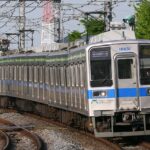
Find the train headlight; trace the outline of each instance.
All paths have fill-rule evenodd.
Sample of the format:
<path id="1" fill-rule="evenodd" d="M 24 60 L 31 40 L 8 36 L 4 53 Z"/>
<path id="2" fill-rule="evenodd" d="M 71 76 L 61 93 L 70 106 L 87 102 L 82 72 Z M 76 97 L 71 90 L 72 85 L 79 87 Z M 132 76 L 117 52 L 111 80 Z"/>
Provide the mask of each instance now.
<path id="1" fill-rule="evenodd" d="M 150 97 L 150 88 L 148 89 L 147 90 L 147 95 L 149 95 Z"/>
<path id="2" fill-rule="evenodd" d="M 105 91 L 94 91 L 93 94 L 94 97 L 103 97 L 107 96 L 107 92 Z"/>

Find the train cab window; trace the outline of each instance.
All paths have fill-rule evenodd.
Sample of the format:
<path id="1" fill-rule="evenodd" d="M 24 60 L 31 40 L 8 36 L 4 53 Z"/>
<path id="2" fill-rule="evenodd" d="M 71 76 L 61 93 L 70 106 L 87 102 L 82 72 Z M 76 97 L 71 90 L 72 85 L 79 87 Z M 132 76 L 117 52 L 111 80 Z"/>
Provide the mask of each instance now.
<path id="1" fill-rule="evenodd" d="M 110 86 L 112 85 L 112 78 L 111 63 L 111 59 L 110 48 L 108 47 L 104 47 L 102 48 L 95 48 L 91 49 L 90 54 L 90 58 L 91 74 L 91 87 L 95 87 Z"/>
<path id="2" fill-rule="evenodd" d="M 133 59 L 119 59 L 118 62 L 118 78 L 121 79 L 131 79 L 133 75 L 132 74 L 133 63 Z"/>
<path id="3" fill-rule="evenodd" d="M 143 85 L 149 85 L 150 83 L 150 45 L 140 45 L 139 48 L 139 55 L 140 71 L 140 83 Z"/>

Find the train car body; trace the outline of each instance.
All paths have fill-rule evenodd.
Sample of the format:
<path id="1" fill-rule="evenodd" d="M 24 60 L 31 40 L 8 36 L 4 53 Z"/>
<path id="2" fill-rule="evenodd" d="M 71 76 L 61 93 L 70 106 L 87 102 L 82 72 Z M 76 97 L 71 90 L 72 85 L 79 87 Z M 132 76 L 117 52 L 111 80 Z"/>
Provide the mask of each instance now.
<path id="1" fill-rule="evenodd" d="M 36 102 L 51 106 L 79 114 L 91 119 L 94 132 L 97 137 L 129 136 L 140 135 L 150 135 L 150 41 L 146 40 L 123 40 L 121 41 L 116 41 L 102 42 L 68 50 L 40 53 L 27 54 L 4 56 L 0 57 L 0 95 L 19 98 Z"/>

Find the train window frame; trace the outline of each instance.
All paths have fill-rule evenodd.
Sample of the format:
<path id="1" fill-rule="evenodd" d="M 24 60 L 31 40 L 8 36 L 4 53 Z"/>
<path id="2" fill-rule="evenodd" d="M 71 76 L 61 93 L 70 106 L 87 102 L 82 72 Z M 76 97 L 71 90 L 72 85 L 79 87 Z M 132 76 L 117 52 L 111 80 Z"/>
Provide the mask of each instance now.
<path id="1" fill-rule="evenodd" d="M 2 72 L 2 68 L 1 70 L 2 66 L 0 66 L 0 79 L 1 81 Z"/>
<path id="2" fill-rule="evenodd" d="M 4 80 L 4 65 L 2 68 L 2 80 Z"/>
<path id="3" fill-rule="evenodd" d="M 50 71 L 49 69 L 50 73 L 50 77 L 49 79 L 50 81 L 50 85 L 53 86 L 54 84 L 54 67 L 52 66 L 50 66 Z"/>
<path id="4" fill-rule="evenodd" d="M 70 77 L 71 79 L 70 74 L 70 66 L 69 64 L 66 68 L 66 79 L 67 85 L 66 83 L 67 87 L 70 87 L 71 83 L 70 84 L 71 80 Z"/>
<path id="5" fill-rule="evenodd" d="M 109 46 L 104 46 L 100 47 L 93 47 L 90 49 L 89 50 L 89 63 L 90 69 L 89 67 L 90 81 L 90 86 L 93 87 L 111 87 L 113 85 L 112 76 L 112 68 L 111 47 Z M 98 67 L 95 66 L 101 66 L 103 67 L 99 67 L 99 70 L 98 69 Z M 97 69 L 92 69 L 95 67 Z M 109 64 L 109 68 L 108 66 Z M 105 67 L 106 66 L 108 67 Z M 94 71 L 95 70 L 97 71 Z"/>
<path id="6" fill-rule="evenodd" d="M 20 81 L 23 79 L 21 78 L 22 74 L 22 66 L 19 66 L 19 71 L 18 69 L 19 73 L 18 75 L 19 77 L 19 81 Z M 11 68 L 12 73 L 13 72 L 13 68 Z"/>
<path id="7" fill-rule="evenodd" d="M 33 73 L 32 66 L 29 66 L 29 82 L 32 82 L 33 78 Z"/>
<path id="8" fill-rule="evenodd" d="M 48 84 L 49 84 L 50 73 L 49 70 L 49 66 L 46 66 L 45 69 L 45 83 Z"/>
<path id="9" fill-rule="evenodd" d="M 76 87 L 79 87 L 79 75 L 78 64 L 76 64 L 75 67 L 75 73 L 76 79 L 75 77 L 76 81 L 75 79 Z"/>
<path id="10" fill-rule="evenodd" d="M 118 59 L 117 62 L 117 68 L 119 68 L 118 70 L 118 79 L 122 80 L 127 79 L 133 79 L 134 78 L 133 65 L 133 59 L 132 58 L 129 58 L 125 59 Z M 128 67 L 123 67 L 125 66 L 118 66 L 121 65 L 126 65 L 126 64 L 128 60 L 128 63 L 129 63 L 131 64 L 128 64 L 127 65 Z M 123 62 L 124 60 L 125 63 L 123 63 L 125 64 L 118 64 L 122 61 Z M 122 71 L 120 68 L 123 68 L 124 70 Z M 129 70 L 126 70 L 124 69 L 128 69 Z M 125 72 L 126 74 L 127 75 L 124 74 Z M 129 67 L 129 65 L 130 67 L 129 69 Z M 120 72 L 121 70 L 122 72 Z"/>
<path id="11" fill-rule="evenodd" d="M 70 66 L 71 76 L 71 86 L 74 87 L 76 85 L 74 84 L 75 82 L 74 69 L 74 64 Z"/>
<path id="12" fill-rule="evenodd" d="M 149 59 L 150 61 L 150 54 L 148 53 L 150 49 L 150 44 L 140 44 L 138 48 L 139 58 L 139 68 L 140 84 L 143 85 L 149 85 L 150 83 L 150 64 L 147 62 L 150 62 Z M 148 46 L 148 52 L 147 50 L 145 54 L 145 50 L 147 49 Z"/>
<path id="13" fill-rule="evenodd" d="M 37 72 L 36 69 L 37 71 L 37 66 L 34 66 L 34 82 L 37 83 Z"/>
<path id="14" fill-rule="evenodd" d="M 61 80 L 60 80 L 61 82 L 61 86 L 64 86 L 65 85 L 64 78 L 64 67 L 62 65 L 60 68 L 60 74 Z"/>
<path id="15" fill-rule="evenodd" d="M 27 82 L 27 65 L 24 65 L 24 80 L 22 80 Z"/>
<path id="16" fill-rule="evenodd" d="M 39 66 L 39 82 L 42 83 L 43 83 L 43 66 Z"/>
<path id="17" fill-rule="evenodd" d="M 17 66 L 14 66 L 14 80 L 17 80 Z"/>

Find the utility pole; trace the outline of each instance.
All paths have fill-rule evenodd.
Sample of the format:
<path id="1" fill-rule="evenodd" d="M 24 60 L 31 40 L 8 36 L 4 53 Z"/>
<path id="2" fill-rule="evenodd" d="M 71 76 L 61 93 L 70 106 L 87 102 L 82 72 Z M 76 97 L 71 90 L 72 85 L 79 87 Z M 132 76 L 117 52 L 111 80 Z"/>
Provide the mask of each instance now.
<path id="1" fill-rule="evenodd" d="M 104 18 L 106 27 L 105 30 L 108 31 L 110 30 L 110 23 L 112 20 L 112 0 L 106 0 L 104 3 L 104 11 L 105 13 Z"/>
<path id="2" fill-rule="evenodd" d="M 25 47 L 25 0 L 19 0 L 19 25 L 20 39 L 20 48 L 18 49 L 23 50 Z"/>

